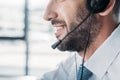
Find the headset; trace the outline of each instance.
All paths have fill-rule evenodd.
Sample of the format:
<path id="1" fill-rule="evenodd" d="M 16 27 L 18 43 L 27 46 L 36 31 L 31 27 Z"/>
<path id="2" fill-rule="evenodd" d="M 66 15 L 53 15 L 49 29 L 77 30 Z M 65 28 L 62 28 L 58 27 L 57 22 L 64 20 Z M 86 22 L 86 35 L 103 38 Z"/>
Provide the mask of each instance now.
<path id="1" fill-rule="evenodd" d="M 62 43 L 62 41 L 72 33 L 82 25 L 91 15 L 99 13 L 104 11 L 107 7 L 110 1 L 111 0 L 86 0 L 86 6 L 89 12 L 87 16 L 82 20 L 84 21 L 82 21 L 72 30 L 62 39 L 57 41 L 57 42 L 52 45 L 53 50 L 54 49 Z M 82 79 L 84 72 L 83 68 L 84 70 L 84 62 L 86 61 L 84 61 L 86 53 L 87 48 L 89 44 L 90 34 L 90 33 L 89 31 L 87 43 L 85 45 L 84 51 L 84 55 L 82 61 L 82 66 L 81 75 L 79 76 L 81 76 L 80 80 L 83 80 L 83 77 Z M 75 57 L 75 61 L 77 62 L 76 59 L 76 55 Z M 76 64 L 76 71 L 77 69 L 77 63 Z"/>
<path id="2" fill-rule="evenodd" d="M 86 6 L 91 13 L 95 14 L 96 13 L 103 12 L 106 8 L 108 5 L 110 1 L 111 0 L 87 0 L 86 5 Z"/>
<path id="3" fill-rule="evenodd" d="M 82 21 L 72 30 L 66 35 L 63 39 L 59 40 L 52 45 L 53 50 L 54 49 L 61 44 L 63 40 L 67 37 L 78 28 L 79 28 L 79 26 L 83 24 L 91 15 L 91 14 L 95 14 L 101 12 L 103 12 L 106 8 L 108 5 L 110 0 L 87 0 L 86 2 L 86 6 L 89 12 L 89 14 L 82 20 L 84 21 Z"/>
<path id="4" fill-rule="evenodd" d="M 82 25 L 91 15 L 99 13 L 104 11 L 107 7 L 110 1 L 111 0 L 86 0 L 86 6 L 89 12 L 87 16 L 82 20 L 84 21 L 82 21 L 72 30 L 61 40 L 59 40 L 55 43 L 52 45 L 53 50 L 54 49 L 62 43 L 62 41 L 72 33 Z M 81 76 L 80 80 L 83 80 L 83 78 L 82 78 L 84 73 L 84 69 L 83 71 L 84 67 L 84 62 L 86 61 L 84 61 L 86 53 L 87 48 L 89 44 L 90 34 L 90 33 L 89 31 L 87 42 L 85 45 L 84 51 L 84 55 L 82 61 L 82 66 L 81 75 L 79 76 Z M 76 60 L 76 55 L 75 58 L 75 62 L 78 62 Z M 76 71 L 77 69 L 77 63 L 76 64 Z"/>

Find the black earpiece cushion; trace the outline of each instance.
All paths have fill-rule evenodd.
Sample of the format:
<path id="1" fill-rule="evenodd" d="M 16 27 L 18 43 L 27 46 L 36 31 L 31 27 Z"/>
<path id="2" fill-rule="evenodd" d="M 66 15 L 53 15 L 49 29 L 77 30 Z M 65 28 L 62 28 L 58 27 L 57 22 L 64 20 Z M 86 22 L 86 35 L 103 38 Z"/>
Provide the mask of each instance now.
<path id="1" fill-rule="evenodd" d="M 91 13 L 97 13 L 101 12 L 105 10 L 109 3 L 109 0 L 87 0 L 86 4 L 88 9 Z"/>

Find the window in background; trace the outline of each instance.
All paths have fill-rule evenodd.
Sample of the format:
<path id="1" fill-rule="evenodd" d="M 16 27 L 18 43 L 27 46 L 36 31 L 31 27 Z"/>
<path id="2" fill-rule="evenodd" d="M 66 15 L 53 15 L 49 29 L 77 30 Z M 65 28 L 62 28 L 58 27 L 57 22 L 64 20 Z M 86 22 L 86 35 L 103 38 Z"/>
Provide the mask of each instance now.
<path id="1" fill-rule="evenodd" d="M 43 17 L 45 9 L 45 8 L 49 0 L 29 0 L 29 43 L 30 49 L 29 47 L 30 51 L 30 59 L 29 64 L 30 70 L 29 74 L 32 75 L 40 76 L 44 73 L 48 71 L 54 67 L 62 60 L 66 58 L 68 54 L 61 54 L 63 53 L 57 50 L 53 50 L 51 47 L 51 46 L 55 41 L 55 37 L 53 33 L 53 29 L 50 23 L 45 21 L 44 19 L 43 21 Z"/>
<path id="2" fill-rule="evenodd" d="M 8 40 L 12 38 L 18 39 L 16 38 L 22 38 L 24 35 L 24 0 L 0 0 L 0 77 L 5 76 L 3 77 L 8 76 L 24 75 L 25 73 L 24 69 L 25 65 L 25 42 L 22 40 L 18 40 L 14 41 Z"/>
<path id="3" fill-rule="evenodd" d="M 22 40 L 17 39 L 17 38 L 21 38 L 25 36 L 24 29 L 25 28 L 24 21 L 24 17 L 26 17 L 24 11 L 24 4 L 25 0 L 0 0 L 0 77 L 3 76 L 8 76 L 25 75 L 26 55 L 25 56 L 26 48 L 25 39 L 20 39 Z M 53 30 L 49 23 L 44 21 L 43 18 L 43 14 L 45 9 L 46 3 L 47 5 L 48 0 L 28 0 L 28 4 L 29 8 L 28 11 L 29 15 L 27 15 L 28 17 L 28 40 L 28 57 L 28 75 L 36 76 L 40 76 L 47 71 L 54 67 L 62 60 L 66 58 L 68 54 L 61 54 L 58 50 L 54 50 L 51 48 L 52 42 L 53 44 L 55 40 L 55 36 L 53 36 Z M 14 40 L 8 40 L 11 38 L 15 38 Z M 5 39 L 7 40 L 4 40 Z"/>
<path id="4" fill-rule="evenodd" d="M 0 37 L 23 37 L 24 35 L 24 30 L 23 32 L 24 28 L 24 0 L 0 0 Z"/>

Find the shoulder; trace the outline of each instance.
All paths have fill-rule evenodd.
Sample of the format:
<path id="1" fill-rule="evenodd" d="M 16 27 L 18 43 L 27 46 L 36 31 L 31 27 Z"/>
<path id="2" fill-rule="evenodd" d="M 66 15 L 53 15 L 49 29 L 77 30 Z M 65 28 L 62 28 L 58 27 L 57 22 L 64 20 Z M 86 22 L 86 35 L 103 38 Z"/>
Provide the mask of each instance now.
<path id="1" fill-rule="evenodd" d="M 64 72 L 65 70 L 67 74 L 68 72 L 72 67 L 75 62 L 75 53 L 71 53 L 66 59 L 59 64 L 59 66 L 61 66 L 63 70 L 64 68 Z"/>
<path id="2" fill-rule="evenodd" d="M 109 69 L 108 70 L 109 77 L 113 78 L 112 79 L 112 80 L 115 79 L 113 80 L 117 79 L 115 80 L 120 79 L 120 75 L 119 77 L 120 71 L 120 50 L 119 52 L 112 64 L 111 64 Z"/>
<path id="3" fill-rule="evenodd" d="M 71 53 L 67 58 L 60 63 L 53 69 L 49 71 L 42 76 L 43 77 L 39 79 L 42 80 L 66 80 L 69 73 L 68 71 L 70 70 L 74 62 L 74 60 L 75 54 L 73 53 L 74 54 Z"/>

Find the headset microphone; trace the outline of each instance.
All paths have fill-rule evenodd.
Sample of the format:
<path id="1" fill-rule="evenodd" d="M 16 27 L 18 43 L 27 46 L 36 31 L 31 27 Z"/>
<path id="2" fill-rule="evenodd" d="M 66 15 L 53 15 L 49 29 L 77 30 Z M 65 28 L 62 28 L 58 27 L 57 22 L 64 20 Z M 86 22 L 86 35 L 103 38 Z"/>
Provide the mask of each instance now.
<path id="1" fill-rule="evenodd" d="M 54 49 L 58 46 L 60 45 L 63 40 L 59 40 L 53 44 L 52 47 Z"/>
<path id="2" fill-rule="evenodd" d="M 81 25 L 83 24 L 81 23 L 84 23 L 88 18 L 89 16 L 90 18 L 91 13 L 90 13 L 83 19 L 85 20 L 81 20 L 83 21 L 79 23 L 81 24 L 79 24 L 72 30 L 61 40 L 59 40 L 52 45 L 53 50 L 54 49 L 58 46 L 60 45 L 58 44 L 61 44 L 63 40 L 67 37 L 73 32 Z"/>
<path id="3" fill-rule="evenodd" d="M 104 11 L 108 5 L 110 0 L 87 0 L 86 5 L 86 6 L 90 13 L 84 18 L 82 22 L 79 23 L 81 24 L 79 24 L 65 36 L 62 40 L 58 40 L 57 42 L 52 45 L 53 50 L 54 49 L 60 45 L 64 39 L 68 36 L 78 28 L 80 27 L 78 26 L 80 26 L 93 14 L 94 14 Z"/>

